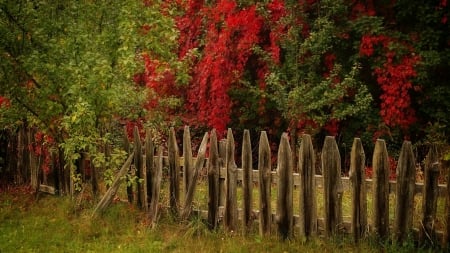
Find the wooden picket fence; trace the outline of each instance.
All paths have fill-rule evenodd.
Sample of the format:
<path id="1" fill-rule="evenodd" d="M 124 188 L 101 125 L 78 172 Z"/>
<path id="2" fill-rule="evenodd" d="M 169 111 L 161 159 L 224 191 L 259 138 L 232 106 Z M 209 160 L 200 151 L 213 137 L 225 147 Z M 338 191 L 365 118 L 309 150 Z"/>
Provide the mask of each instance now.
<path id="1" fill-rule="evenodd" d="M 425 162 L 423 183 L 416 183 L 416 163 L 411 142 L 404 141 L 398 162 L 396 182 L 389 181 L 389 169 L 388 154 L 385 141 L 380 139 L 376 141 L 372 159 L 373 173 L 372 179 L 365 179 L 366 156 L 360 139 L 355 137 L 352 148 L 349 177 L 342 177 L 341 168 L 341 157 L 334 137 L 326 137 L 321 154 L 321 163 L 322 175 L 316 175 L 316 159 L 310 135 L 302 135 L 298 156 L 294 156 L 286 133 L 281 136 L 276 167 L 272 167 L 271 150 L 266 132 L 260 132 L 257 163 L 252 163 L 253 156 L 249 131 L 245 130 L 243 135 L 241 168 L 237 168 L 235 154 L 235 143 L 232 130 L 228 130 L 226 139 L 219 142 L 215 130 L 205 134 L 198 150 L 196 159 L 192 155 L 192 149 L 189 127 L 184 128 L 182 153 L 180 157 L 174 128 L 170 129 L 167 147 L 167 155 L 163 157 L 163 148 L 153 143 L 151 132 L 147 131 L 143 145 L 137 127 L 134 131 L 133 149 L 113 183 L 95 209 L 93 217 L 101 213 L 111 202 L 125 176 L 133 166 L 138 177 L 144 180 L 134 189 L 127 189 L 129 199 L 146 212 L 152 224 L 156 224 L 161 209 L 160 194 L 163 168 L 168 168 L 169 200 L 168 209 L 173 216 L 185 220 L 196 214 L 204 215 L 209 227 L 214 229 L 221 225 L 228 231 L 250 231 L 253 224 L 258 222 L 260 236 L 266 236 L 276 232 L 283 238 L 291 238 L 295 236 L 307 237 L 322 234 L 328 237 L 350 232 L 356 242 L 369 235 L 384 239 L 392 238 L 397 241 L 403 241 L 410 235 L 415 235 L 420 242 L 441 243 L 447 247 L 450 236 L 450 187 L 438 184 L 438 177 L 441 169 L 437 149 L 431 146 Z M 207 171 L 208 199 L 207 210 L 193 210 L 193 201 L 200 173 Z M 435 231 L 438 198 L 445 198 L 445 217 L 443 231 Z M 422 214 L 420 220 L 421 227 L 413 227 L 413 218 L 415 195 L 422 193 Z M 343 192 L 351 192 L 351 219 L 344 219 L 342 208 Z M 318 217 L 317 196 L 318 189 L 323 190 L 324 217 Z M 242 206 L 238 206 L 238 187 L 242 187 Z M 369 198 L 372 202 L 373 211 L 369 217 L 367 208 Z M 391 205 L 395 205 L 393 222 L 389 218 Z M 272 187 L 276 187 L 276 202 L 272 199 Z M 252 200 L 254 190 L 258 192 L 259 200 Z M 298 173 L 294 173 L 294 157 L 297 157 L 296 163 Z M 390 203 L 390 194 L 395 194 L 395 203 Z M 258 202 L 259 210 L 254 210 L 254 202 Z M 299 209 L 298 213 L 294 214 L 294 205 Z M 273 213 L 273 202 L 276 208 Z M 257 164 L 257 168 L 253 168 L 253 164 Z M 183 202 L 179 196 L 184 196 Z M 294 197 L 294 192 L 299 195 Z"/>

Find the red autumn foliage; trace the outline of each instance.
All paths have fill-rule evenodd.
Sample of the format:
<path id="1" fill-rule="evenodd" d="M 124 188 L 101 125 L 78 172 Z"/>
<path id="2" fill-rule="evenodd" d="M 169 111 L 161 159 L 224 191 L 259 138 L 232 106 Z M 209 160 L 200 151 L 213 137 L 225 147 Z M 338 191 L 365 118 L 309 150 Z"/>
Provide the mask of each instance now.
<path id="1" fill-rule="evenodd" d="M 3 107 L 7 108 L 10 107 L 11 103 L 9 99 L 5 97 L 1 96 L 0 97 L 0 108 Z"/>
<path id="2" fill-rule="evenodd" d="M 372 57 L 376 54 L 377 48 L 381 51 L 378 57 L 382 63 L 373 70 L 376 80 L 382 91 L 380 98 L 381 102 L 380 114 L 384 122 L 388 126 L 399 126 L 404 129 L 408 127 L 416 121 L 415 112 L 411 105 L 410 91 L 416 89 L 411 80 L 418 75 L 417 74 L 415 67 L 420 60 L 420 57 L 414 55 L 411 48 L 407 45 L 403 46 L 411 53 L 407 54 L 399 55 L 393 45 L 399 42 L 392 38 L 384 35 L 366 35 L 362 37 L 359 52 L 361 56 Z"/>
<path id="3" fill-rule="evenodd" d="M 397 163 L 398 163 L 393 157 L 389 156 L 388 158 L 389 168 L 389 180 L 396 180 L 396 175 Z M 365 168 L 365 174 L 366 178 L 370 178 L 369 179 L 373 177 L 373 167 L 369 166 Z"/>
<path id="4" fill-rule="evenodd" d="M 183 58 L 191 49 L 201 47 L 203 55 L 198 60 L 192 70 L 192 80 L 188 89 L 186 105 L 189 113 L 194 115 L 197 121 L 209 127 L 216 128 L 218 133 L 224 133 L 230 120 L 230 116 L 233 105 L 228 93 L 231 88 L 240 86 L 239 82 L 247 67 L 256 69 L 257 82 L 262 90 L 266 87 L 264 80 L 268 72 L 268 68 L 263 60 L 256 60 L 257 66 L 248 66 L 250 57 L 254 56 L 253 49 L 254 45 L 260 45 L 265 51 L 269 53 L 274 63 L 278 64 L 280 60 L 280 50 L 278 44 L 281 34 L 286 31 L 286 26 L 277 23 L 286 13 L 284 2 L 278 0 L 270 2 L 267 6 L 270 14 L 267 20 L 257 12 L 255 4 L 240 9 L 234 0 L 223 0 L 209 6 L 204 6 L 202 1 L 189 1 L 186 8 L 184 15 L 177 19 L 177 25 L 180 32 L 180 44 L 179 57 Z M 269 35 L 266 40 L 264 32 L 269 27 L 275 27 L 269 30 Z M 260 101 L 260 112 L 264 110 L 265 101 Z"/>
<path id="5" fill-rule="evenodd" d="M 33 151 L 36 156 L 40 157 L 40 167 L 45 174 L 49 174 L 51 167 L 50 169 L 51 161 L 51 156 L 50 149 L 54 147 L 55 143 L 54 139 L 49 135 L 45 134 L 42 132 L 37 132 L 34 137 L 35 137 L 34 143 L 31 143 L 29 147 L 30 150 Z"/>

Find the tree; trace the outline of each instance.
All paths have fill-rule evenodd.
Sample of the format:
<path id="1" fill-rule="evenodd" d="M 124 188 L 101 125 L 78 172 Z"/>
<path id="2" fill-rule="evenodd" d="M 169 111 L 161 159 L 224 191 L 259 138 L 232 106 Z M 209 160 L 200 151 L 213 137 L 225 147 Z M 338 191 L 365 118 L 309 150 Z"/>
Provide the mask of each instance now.
<path id="1" fill-rule="evenodd" d="M 39 130 L 55 139 L 56 148 L 60 148 L 68 165 L 72 165 L 81 152 L 88 152 L 94 156 L 100 152 L 98 148 L 113 141 L 112 130 L 118 127 L 117 121 L 129 121 L 140 117 L 144 113 L 142 105 L 146 98 L 146 91 L 133 83 L 133 75 L 144 68 L 142 62 L 137 60 L 141 55 L 140 51 L 147 50 L 159 54 L 167 54 L 165 47 L 167 37 L 173 37 L 173 30 L 161 30 L 160 33 L 144 32 L 143 24 L 154 23 L 158 28 L 163 16 L 156 7 L 141 1 L 42 1 L 38 2 L 26 0 L 15 1 L 4 0 L 0 2 L 0 91 L 0 96 L 8 99 L 8 108 L 1 107 L 0 128 L 13 128 L 19 125 L 37 126 Z"/>

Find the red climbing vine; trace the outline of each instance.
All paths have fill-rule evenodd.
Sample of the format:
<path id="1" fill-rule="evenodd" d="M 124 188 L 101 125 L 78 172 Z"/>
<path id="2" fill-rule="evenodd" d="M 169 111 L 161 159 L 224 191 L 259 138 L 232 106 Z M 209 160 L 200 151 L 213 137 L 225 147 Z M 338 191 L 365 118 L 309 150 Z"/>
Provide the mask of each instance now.
<path id="1" fill-rule="evenodd" d="M 373 73 L 382 91 L 380 98 L 381 102 L 380 114 L 386 125 L 391 126 L 398 126 L 406 128 L 416 121 L 415 112 L 411 104 L 410 92 L 419 86 L 413 85 L 412 80 L 417 74 L 414 66 L 419 62 L 420 57 L 413 54 L 413 49 L 409 46 L 401 43 L 393 38 L 383 35 L 366 35 L 361 38 L 360 55 L 370 57 L 375 56 L 377 48 L 381 51 L 377 56 L 380 64 L 373 69 Z M 397 54 L 399 47 L 407 51 L 402 55 Z"/>

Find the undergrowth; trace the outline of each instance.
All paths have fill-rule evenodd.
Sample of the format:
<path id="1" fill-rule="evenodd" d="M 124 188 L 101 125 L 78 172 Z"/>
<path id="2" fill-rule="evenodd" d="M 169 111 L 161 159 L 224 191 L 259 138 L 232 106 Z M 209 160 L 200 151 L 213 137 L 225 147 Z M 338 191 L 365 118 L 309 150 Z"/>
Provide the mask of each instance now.
<path id="1" fill-rule="evenodd" d="M 387 242 L 381 242 L 369 238 L 355 245 L 349 236 L 334 238 L 315 237 L 307 240 L 303 238 L 294 238 L 290 240 L 281 240 L 276 234 L 265 237 L 258 236 L 257 226 L 251 231 L 247 233 L 240 231 L 224 231 L 222 227 L 214 231 L 209 230 L 204 220 L 200 217 L 195 216 L 188 221 L 180 221 L 176 218 L 163 211 L 156 227 L 151 229 L 146 222 L 145 215 L 133 206 L 121 201 L 114 202 L 101 217 L 91 221 L 93 205 L 85 205 L 81 207 L 68 197 L 58 197 L 47 195 L 41 195 L 37 199 L 35 194 L 25 189 L 0 192 L 0 252 L 155 252 L 308 252 L 412 252 L 435 252 L 440 249 L 428 248 L 419 248 L 410 241 L 400 245 Z"/>

